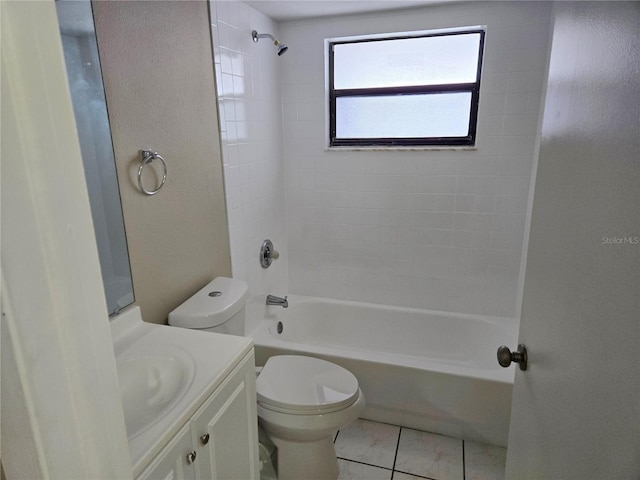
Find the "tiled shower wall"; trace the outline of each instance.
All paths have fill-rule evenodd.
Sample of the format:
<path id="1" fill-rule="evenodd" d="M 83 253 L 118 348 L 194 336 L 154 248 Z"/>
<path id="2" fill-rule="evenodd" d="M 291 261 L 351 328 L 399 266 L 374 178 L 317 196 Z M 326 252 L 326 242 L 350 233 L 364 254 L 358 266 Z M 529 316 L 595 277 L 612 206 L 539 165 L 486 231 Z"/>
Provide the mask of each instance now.
<path id="1" fill-rule="evenodd" d="M 287 294 L 288 282 L 285 223 L 285 202 L 284 169 L 281 139 L 281 108 L 278 70 L 282 64 L 270 40 L 262 40 L 256 44 L 251 39 L 251 30 L 278 36 L 278 27 L 274 21 L 252 8 L 238 1 L 210 0 L 210 6 L 218 97 L 228 221 L 229 226 L 233 276 L 247 282 L 252 294 Z M 259 263 L 259 251 L 263 240 L 270 238 L 282 256 L 267 269 L 263 269 Z"/>
<path id="2" fill-rule="evenodd" d="M 545 2 L 469 2 L 384 13 L 285 22 L 280 25 L 281 40 L 289 46 L 280 73 L 283 122 L 290 289 L 291 293 L 458 312 L 517 317 L 523 242 L 526 223 L 531 173 L 536 150 L 541 99 L 547 62 L 551 4 Z M 326 150 L 324 39 L 341 36 L 434 29 L 487 24 L 476 150 L 368 151 Z"/>

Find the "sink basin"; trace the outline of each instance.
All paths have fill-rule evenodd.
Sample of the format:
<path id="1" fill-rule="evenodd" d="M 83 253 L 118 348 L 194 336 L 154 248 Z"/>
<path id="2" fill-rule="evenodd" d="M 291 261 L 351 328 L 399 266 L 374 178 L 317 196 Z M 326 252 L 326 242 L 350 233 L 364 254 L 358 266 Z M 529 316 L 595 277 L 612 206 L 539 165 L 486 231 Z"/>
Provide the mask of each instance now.
<path id="1" fill-rule="evenodd" d="M 193 377 L 193 362 L 185 355 L 174 354 L 166 355 L 159 355 L 147 354 L 116 360 L 117 368 L 126 426 L 128 436 L 132 437 L 147 429 L 163 416 L 186 392 Z"/>

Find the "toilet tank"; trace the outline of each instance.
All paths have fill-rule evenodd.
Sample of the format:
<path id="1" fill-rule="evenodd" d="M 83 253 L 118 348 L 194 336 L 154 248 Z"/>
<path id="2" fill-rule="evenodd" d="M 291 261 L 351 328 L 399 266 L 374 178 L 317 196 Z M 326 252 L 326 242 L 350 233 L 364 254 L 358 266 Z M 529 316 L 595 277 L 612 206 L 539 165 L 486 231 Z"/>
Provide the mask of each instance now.
<path id="1" fill-rule="evenodd" d="M 243 336 L 245 323 L 245 306 L 248 295 L 248 285 L 239 280 L 223 277 L 218 277 L 212 281 L 169 314 L 168 321 L 169 325 L 186 328 L 206 330 L 214 332 Z"/>

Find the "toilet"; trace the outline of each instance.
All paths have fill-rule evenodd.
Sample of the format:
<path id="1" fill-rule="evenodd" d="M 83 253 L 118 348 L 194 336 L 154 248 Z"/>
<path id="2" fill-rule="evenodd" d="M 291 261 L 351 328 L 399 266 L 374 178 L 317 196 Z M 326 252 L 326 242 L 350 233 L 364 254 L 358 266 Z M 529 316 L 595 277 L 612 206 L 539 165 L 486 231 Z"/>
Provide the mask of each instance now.
<path id="1" fill-rule="evenodd" d="M 347 370 L 330 362 L 316 358 L 296 355 L 278 355 L 268 359 L 256 382 L 258 415 L 259 423 L 277 448 L 278 480 L 316 479 L 335 480 L 338 476 L 338 465 L 333 441 L 337 431 L 357 419 L 364 409 L 365 400 L 355 376 Z"/>
<path id="2" fill-rule="evenodd" d="M 355 376 L 346 369 L 327 361 L 311 357 L 296 355 L 278 355 L 268 359 L 257 378 L 256 385 L 258 418 L 260 427 L 277 449 L 277 474 L 279 480 L 336 480 L 339 472 L 333 440 L 337 431 L 357 419 L 365 407 L 365 399 Z M 248 295 L 248 287 L 244 282 L 234 279 L 218 277 L 169 314 L 169 325 L 231 335 L 243 335 L 245 322 L 245 306 Z"/>

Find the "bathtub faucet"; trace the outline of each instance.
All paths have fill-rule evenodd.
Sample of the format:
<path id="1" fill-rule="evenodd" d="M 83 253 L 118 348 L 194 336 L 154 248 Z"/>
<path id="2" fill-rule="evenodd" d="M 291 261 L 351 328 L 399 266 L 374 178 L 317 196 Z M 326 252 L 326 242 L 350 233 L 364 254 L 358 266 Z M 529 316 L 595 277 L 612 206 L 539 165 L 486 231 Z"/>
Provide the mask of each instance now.
<path id="1" fill-rule="evenodd" d="M 272 295 L 267 295 L 266 300 L 266 305 L 270 305 L 281 306 L 284 308 L 288 308 L 288 306 L 287 295 L 283 298 Z"/>

